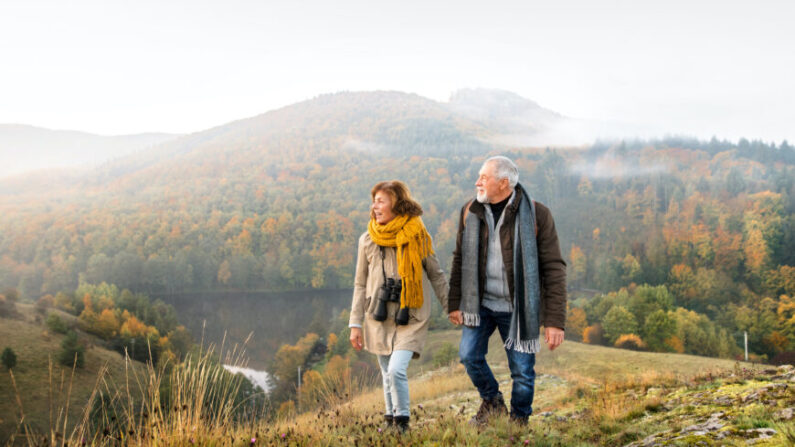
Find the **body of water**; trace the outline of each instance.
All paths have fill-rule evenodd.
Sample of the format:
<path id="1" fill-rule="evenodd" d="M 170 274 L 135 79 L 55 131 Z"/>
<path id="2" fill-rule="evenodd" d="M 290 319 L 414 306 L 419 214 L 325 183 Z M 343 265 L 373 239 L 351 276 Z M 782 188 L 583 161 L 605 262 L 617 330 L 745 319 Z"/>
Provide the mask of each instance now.
<path id="1" fill-rule="evenodd" d="M 272 385 L 270 381 L 270 376 L 267 372 L 253 369 L 229 365 L 223 365 L 224 368 L 234 374 L 241 373 L 255 385 L 263 389 L 264 392 L 269 392 Z"/>
<path id="2" fill-rule="evenodd" d="M 350 308 L 352 289 L 336 290 L 319 290 L 271 293 L 245 292 L 224 292 L 190 293 L 154 296 L 174 306 L 181 324 L 185 325 L 194 337 L 196 343 L 203 343 L 205 347 L 212 343 L 218 351 L 222 345 L 226 352 L 235 345 L 242 346 L 248 337 L 245 348 L 248 365 L 257 370 L 266 370 L 270 361 L 280 346 L 286 343 L 293 344 L 309 330 L 310 325 L 328 327 L 333 319 L 337 318 L 342 310 Z M 328 334 L 320 333 L 323 338 Z"/>

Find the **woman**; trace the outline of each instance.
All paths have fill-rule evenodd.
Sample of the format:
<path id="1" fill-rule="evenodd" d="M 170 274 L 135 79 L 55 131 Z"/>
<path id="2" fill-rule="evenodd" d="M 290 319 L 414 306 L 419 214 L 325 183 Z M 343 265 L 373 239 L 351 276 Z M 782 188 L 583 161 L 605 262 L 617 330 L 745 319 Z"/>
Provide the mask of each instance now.
<path id="1" fill-rule="evenodd" d="M 410 415 L 407 370 L 410 359 L 419 357 L 426 337 L 431 311 L 431 301 L 426 298 L 429 282 L 447 314 L 448 284 L 433 252 L 431 239 L 421 219 L 422 208 L 411 196 L 408 187 L 399 180 L 377 183 L 371 190 L 372 204 L 368 229 L 359 239 L 355 282 L 349 326 L 351 330 L 350 342 L 357 351 L 363 348 L 377 355 L 382 375 L 385 401 L 385 422 L 405 432 L 408 428 Z"/>

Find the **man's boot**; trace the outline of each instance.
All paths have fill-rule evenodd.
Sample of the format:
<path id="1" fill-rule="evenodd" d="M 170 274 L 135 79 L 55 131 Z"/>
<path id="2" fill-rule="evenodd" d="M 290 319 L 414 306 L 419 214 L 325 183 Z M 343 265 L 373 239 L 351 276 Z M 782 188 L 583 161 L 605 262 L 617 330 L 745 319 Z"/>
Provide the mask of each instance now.
<path id="1" fill-rule="evenodd" d="M 528 416 L 519 416 L 511 411 L 510 417 L 510 421 L 515 424 L 522 427 L 526 426 L 528 423 Z"/>
<path id="2" fill-rule="evenodd" d="M 475 416 L 470 420 L 470 424 L 475 425 L 482 425 L 487 423 L 492 416 L 497 416 L 507 414 L 507 409 L 502 394 L 499 394 L 491 398 L 483 400 L 479 409 Z"/>
<path id="3" fill-rule="evenodd" d="M 409 424 L 410 416 L 394 416 L 394 425 L 398 432 L 402 434 L 402 433 L 406 433 L 409 429 Z"/>

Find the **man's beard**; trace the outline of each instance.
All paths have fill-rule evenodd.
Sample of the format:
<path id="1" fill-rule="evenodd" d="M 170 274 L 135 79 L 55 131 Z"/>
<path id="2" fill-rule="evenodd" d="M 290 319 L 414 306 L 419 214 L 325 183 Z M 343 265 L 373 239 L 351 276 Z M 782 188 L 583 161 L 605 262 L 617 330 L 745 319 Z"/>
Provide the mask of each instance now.
<path id="1" fill-rule="evenodd" d="M 480 203 L 486 203 L 488 202 L 488 198 L 487 193 L 486 191 L 477 191 L 476 194 L 476 200 Z"/>

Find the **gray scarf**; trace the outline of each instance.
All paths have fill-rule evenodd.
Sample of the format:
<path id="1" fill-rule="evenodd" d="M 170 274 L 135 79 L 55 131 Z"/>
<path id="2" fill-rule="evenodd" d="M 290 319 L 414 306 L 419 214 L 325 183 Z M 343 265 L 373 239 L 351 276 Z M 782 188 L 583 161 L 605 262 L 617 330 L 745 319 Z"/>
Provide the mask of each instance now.
<path id="1" fill-rule="evenodd" d="M 504 342 L 505 348 L 525 353 L 536 353 L 540 351 L 539 333 L 540 329 L 540 279 L 535 227 L 535 204 L 520 184 L 515 187 L 521 191 L 521 198 L 515 220 L 513 253 L 514 261 L 514 286 L 513 309 L 508 337 Z M 462 299 L 460 307 L 466 326 L 475 327 L 480 325 L 480 309 L 478 260 L 480 232 L 480 218 L 467 211 L 464 223 L 465 227 L 462 237 L 462 268 L 461 272 L 462 282 L 461 287 Z"/>

